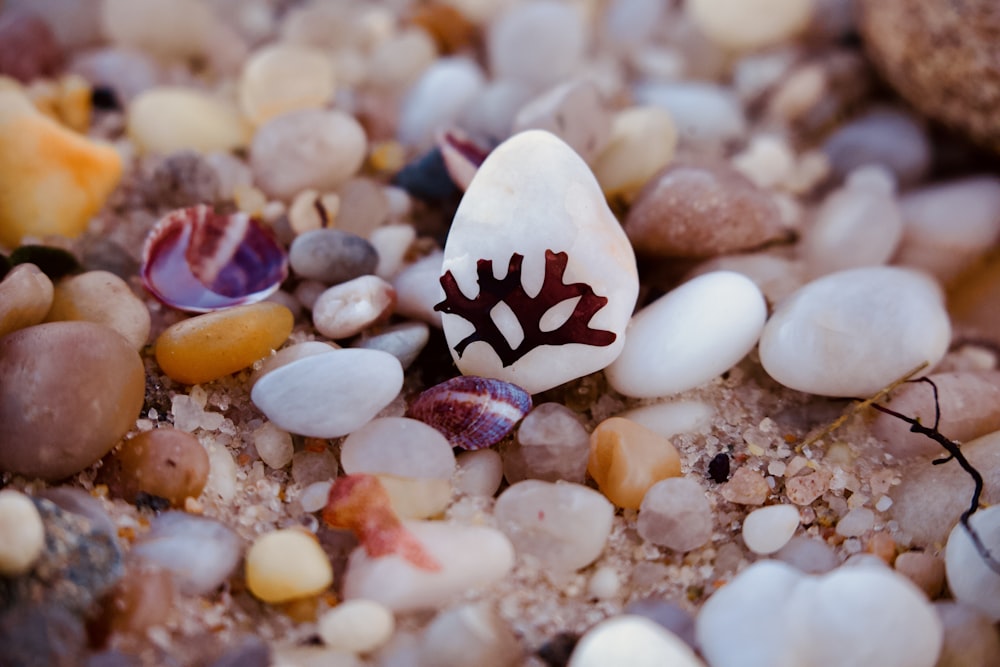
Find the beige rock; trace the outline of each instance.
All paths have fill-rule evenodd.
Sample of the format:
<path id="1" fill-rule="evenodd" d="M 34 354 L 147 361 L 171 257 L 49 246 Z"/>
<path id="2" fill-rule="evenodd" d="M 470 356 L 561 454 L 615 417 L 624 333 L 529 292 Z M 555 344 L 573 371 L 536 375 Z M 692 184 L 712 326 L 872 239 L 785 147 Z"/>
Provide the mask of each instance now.
<path id="1" fill-rule="evenodd" d="M 13 268 L 0 282 L 0 337 L 17 330 L 25 328 L 42 322 L 51 305 L 53 297 L 53 286 L 48 277 L 34 264 L 22 264 Z"/>
<path id="2" fill-rule="evenodd" d="M 639 106 L 620 111 L 612 120 L 611 133 L 604 148 L 593 162 L 593 170 L 605 194 L 610 197 L 619 196 L 627 199 L 633 197 L 655 173 L 668 164 L 674 155 L 678 139 L 677 128 L 670 114 L 662 108 L 651 106 Z"/>
<path id="3" fill-rule="evenodd" d="M 42 552 L 45 544 L 45 530 L 40 514 L 31 499 L 20 492 L 10 489 L 0 490 L 0 575 L 7 577 L 16 577 L 29 571 Z"/>
<path id="4" fill-rule="evenodd" d="M 65 279 L 56 286 L 51 308 L 46 317 L 46 321 L 85 320 L 105 325 L 121 334 L 138 351 L 146 344 L 151 325 L 150 314 L 144 303 L 134 295 L 126 282 L 108 271 L 92 271 Z"/>
<path id="5" fill-rule="evenodd" d="M 333 94 L 335 87 L 333 61 L 322 51 L 308 47 L 285 44 L 273 44 L 254 52 L 244 66 L 241 77 L 239 95 L 241 109 L 247 118 L 257 126 L 281 114 L 296 110 L 320 108 Z"/>
<path id="6" fill-rule="evenodd" d="M 127 133 L 140 151 L 165 154 L 183 150 L 193 150 L 205 153 L 216 151 L 228 151 L 246 146 L 250 138 L 249 127 L 234 106 L 208 94 L 189 88 L 174 86 L 162 86 L 148 90 L 137 96 L 129 106 L 127 122 Z"/>
<path id="7" fill-rule="evenodd" d="M 744 466 L 736 470 L 728 481 L 721 487 L 720 492 L 725 500 L 737 504 L 759 506 L 765 502 L 770 492 L 769 488 L 763 476 L 760 472 Z"/>
<path id="8" fill-rule="evenodd" d="M 333 574 L 330 561 L 314 536 L 299 529 L 281 529 L 263 535 L 257 539 L 247 552 L 245 565 L 247 586 L 256 597 L 266 602 L 274 603 L 300 599 L 321 593 L 333 582 Z"/>

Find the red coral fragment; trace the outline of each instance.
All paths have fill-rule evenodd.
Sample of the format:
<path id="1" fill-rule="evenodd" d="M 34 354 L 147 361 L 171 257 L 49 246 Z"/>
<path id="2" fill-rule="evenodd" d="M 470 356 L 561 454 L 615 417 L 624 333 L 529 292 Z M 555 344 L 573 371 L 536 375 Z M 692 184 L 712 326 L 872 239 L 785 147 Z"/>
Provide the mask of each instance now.
<path id="1" fill-rule="evenodd" d="M 393 510 L 389 496 L 379 479 L 373 475 L 359 473 L 340 477 L 335 480 L 330 490 L 327 504 L 322 512 L 323 519 L 331 528 L 352 530 L 369 557 L 373 558 L 396 553 L 417 567 L 429 571 L 439 571 L 442 567 L 426 550 L 422 544 L 407 530 Z"/>
<path id="2" fill-rule="evenodd" d="M 462 293 L 452 272 L 448 271 L 439 279 L 445 291 L 445 299 L 434 306 L 434 310 L 457 315 L 473 324 L 474 332 L 453 347 L 460 358 L 469 344 L 478 341 L 486 342 L 493 348 L 505 367 L 513 364 L 533 349 L 545 345 L 558 345 L 578 343 L 596 346 L 609 346 L 617 337 L 614 332 L 590 328 L 589 321 L 608 301 L 607 297 L 596 295 L 591 286 L 585 283 L 564 284 L 563 277 L 568 261 L 568 253 L 545 250 L 545 279 L 536 297 L 529 296 L 521 283 L 522 254 L 512 254 L 506 275 L 502 278 L 494 277 L 492 260 L 480 259 L 477 263 L 479 294 L 471 300 Z M 491 311 L 501 302 L 507 303 L 517 319 L 525 336 L 516 348 L 512 347 L 492 318 Z M 542 315 L 561 302 L 580 297 L 571 315 L 561 326 L 549 331 L 541 331 L 540 324 Z"/>

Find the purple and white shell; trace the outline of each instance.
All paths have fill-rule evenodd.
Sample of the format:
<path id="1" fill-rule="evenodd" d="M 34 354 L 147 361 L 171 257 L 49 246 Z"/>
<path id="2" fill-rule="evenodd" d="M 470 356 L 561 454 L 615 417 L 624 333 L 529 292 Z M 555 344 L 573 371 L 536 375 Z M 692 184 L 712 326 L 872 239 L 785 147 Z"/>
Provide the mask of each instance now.
<path id="1" fill-rule="evenodd" d="M 447 437 L 453 446 L 468 450 L 475 450 L 488 447 L 502 440 L 532 408 L 531 395 L 516 385 L 496 379 L 473 376 L 459 376 L 434 386 L 420 394 L 409 407 L 405 416 L 419 420 L 435 428 Z"/>
<path id="2" fill-rule="evenodd" d="M 143 284 L 157 299 L 172 307 L 191 312 L 205 312 L 261 301 L 275 292 L 288 274 L 287 254 L 268 229 L 245 213 L 217 213 L 206 204 L 173 211 L 157 222 L 145 240 L 140 274 Z"/>

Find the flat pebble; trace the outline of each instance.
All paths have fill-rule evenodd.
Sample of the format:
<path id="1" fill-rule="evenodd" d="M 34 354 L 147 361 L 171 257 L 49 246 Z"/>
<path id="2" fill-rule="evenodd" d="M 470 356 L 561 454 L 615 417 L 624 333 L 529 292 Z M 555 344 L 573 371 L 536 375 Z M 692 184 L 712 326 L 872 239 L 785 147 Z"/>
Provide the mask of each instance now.
<path id="1" fill-rule="evenodd" d="M 605 105 L 595 84 L 589 80 L 584 79 L 562 83 L 547 91 L 521 108 L 514 120 L 512 134 L 533 128 L 551 132 L 567 143 L 588 163 L 592 163 L 608 142 L 611 135 L 611 113 Z"/>
<path id="2" fill-rule="evenodd" d="M 514 442 L 507 446 L 503 455 L 503 472 L 509 484 L 527 479 L 538 479 L 550 482 L 560 480 L 577 483 L 584 483 L 590 448 L 590 436 L 578 415 L 561 403 L 549 402 L 534 407 L 522 421 L 518 428 Z"/>
<path id="3" fill-rule="evenodd" d="M 333 581 L 333 572 L 329 559 L 314 535 L 299 529 L 280 529 L 260 535 L 247 550 L 245 561 L 245 571 L 247 586 L 255 597 L 269 603 L 285 602 L 312 596 L 323 592 Z"/>
<path id="4" fill-rule="evenodd" d="M 15 265 L 0 282 L 0 337 L 17 330 L 41 323 L 51 307 L 54 291 L 51 280 L 33 263 Z"/>
<path id="5" fill-rule="evenodd" d="M 711 539 L 714 523 L 711 509 L 701 484 L 687 477 L 679 477 L 660 480 L 648 489 L 641 502 L 636 528 L 640 536 L 646 541 L 680 552 L 687 552 L 701 547 Z"/>
<path id="6" fill-rule="evenodd" d="M 870 396 L 924 362 L 934 365 L 943 357 L 950 341 L 951 327 L 938 287 L 923 274 L 895 267 L 872 267 L 847 270 L 831 274 L 807 284 L 783 302 L 764 327 L 759 348 L 761 362 L 769 375 L 785 386 L 809 393 L 828 396 Z"/>
<path id="7" fill-rule="evenodd" d="M 901 186 L 913 185 L 920 181 L 929 168 L 931 161 L 931 146 L 926 132 L 912 115 L 895 109 L 874 109 L 844 124 L 832 133 L 823 145 L 823 151 L 827 155 L 835 173 L 843 177 L 861 166 L 877 165 L 890 169 Z"/>
<path id="8" fill-rule="evenodd" d="M 630 420 L 666 438 L 679 434 L 690 433 L 706 433 L 711 426 L 716 410 L 710 403 L 696 400 L 683 400 L 679 401 L 665 401 L 632 409 L 616 416 Z"/>
<path id="9" fill-rule="evenodd" d="M 333 286 L 323 292 L 313 304 L 312 312 L 314 327 L 323 335 L 333 339 L 341 339 L 353 337 L 365 330 L 389 318 L 395 305 L 395 291 L 391 284 L 373 275 L 366 275 Z"/>
<path id="10" fill-rule="evenodd" d="M 333 94 L 335 85 L 333 61 L 322 51 L 304 46 L 279 43 L 263 47 L 251 54 L 243 66 L 239 84 L 239 96 L 240 106 L 246 118 L 257 126 L 281 114 L 300 110 L 321 108 Z"/>
<path id="11" fill-rule="evenodd" d="M 141 359 L 125 339 L 107 327 L 89 322 L 55 322 L 22 329 L 0 339 L 0 377 L 4 378 L 0 391 L 0 467 L 6 471 L 55 481 L 79 472 L 105 455 L 134 424 L 143 405 L 145 390 L 145 374 Z"/>
<path id="12" fill-rule="evenodd" d="M 689 0 L 684 7 L 696 26 L 718 45 L 732 51 L 747 51 L 759 49 L 790 39 L 806 28 L 813 14 L 814 0 L 750 0 L 735 7 L 721 0 Z"/>
<path id="13" fill-rule="evenodd" d="M 668 439 L 638 424 L 619 417 L 613 417 L 600 422 L 590 435 L 590 449 L 587 471 L 597 483 L 598 487 L 616 506 L 638 510 L 648 489 L 661 480 L 681 475 L 679 453 Z"/>
<path id="14" fill-rule="evenodd" d="M 301 234 L 294 239 L 289 250 L 289 260 L 291 268 L 299 277 L 319 281 L 328 285 L 334 285 L 366 275 L 374 273 L 378 260 L 378 254 L 373 246 L 366 240 L 354 234 L 336 229 L 318 229 Z"/>
<path id="15" fill-rule="evenodd" d="M 12 489 L 0 490 L 0 573 L 5 577 L 16 577 L 29 572 L 42 553 L 45 542 L 45 530 L 41 516 L 31 499 L 27 496 Z"/>
<path id="16" fill-rule="evenodd" d="M 574 571 L 589 565 L 601 555 L 609 536 L 614 515 L 614 507 L 598 493 L 582 485 L 565 482 L 546 482 L 538 480 L 526 480 L 509 486 L 497 499 L 493 513 L 499 527 L 510 539 L 519 555 L 533 557 L 545 568 L 560 571 Z"/>
<path id="17" fill-rule="evenodd" d="M 568 78 L 581 64 L 586 46 L 586 29 L 582 12 L 575 7 L 551 0 L 541 0 L 529 4 L 514 6 L 490 25 L 487 35 L 487 57 L 492 74 L 497 78 L 514 80 L 536 89 L 542 89 Z"/>
<path id="18" fill-rule="evenodd" d="M 637 104 L 658 106 L 668 111 L 675 124 L 680 146 L 699 147 L 708 147 L 741 138 L 746 132 L 746 120 L 738 99 L 729 89 L 717 84 L 703 82 L 642 83 L 633 90 Z"/>
<path id="19" fill-rule="evenodd" d="M 505 667 L 515 664 L 522 656 L 522 648 L 506 620 L 487 601 L 463 605 L 440 612 L 424 631 L 420 649 L 421 664 L 439 667 L 462 667 L 472 664 L 482 667 Z"/>
<path id="20" fill-rule="evenodd" d="M 624 614 L 603 621 L 587 631 L 577 644 L 568 663 L 568 667 L 605 667 L 609 665 L 628 665 L 636 667 L 653 667 L 663 665 L 674 667 L 705 667 L 703 663 L 683 640 L 653 621 L 638 615 Z"/>
<path id="21" fill-rule="evenodd" d="M 699 276 L 676 288 L 644 308 L 631 319 L 623 352 L 605 371 L 610 385 L 622 394 L 635 397 L 659 397 L 679 393 L 706 383 L 738 363 L 755 345 L 764 327 L 767 309 L 762 295 L 754 283 L 743 275 L 722 271 Z"/>
<path id="22" fill-rule="evenodd" d="M 61 280 L 55 287 L 52 304 L 45 321 L 60 321 L 83 320 L 105 325 L 121 334 L 136 350 L 141 350 L 149 336 L 151 321 L 147 306 L 134 294 L 128 284 L 121 278 L 106 271 L 91 271 Z"/>
<path id="23" fill-rule="evenodd" d="M 1000 575 L 986 563 L 976 547 L 965 526 L 959 523 L 950 532 L 945 551 L 945 562 L 948 587 L 957 601 L 987 614 L 993 621 L 1000 620 Z M 969 521 L 984 546 L 992 555 L 1000 552 L 1000 507 L 989 507 L 975 513 Z"/>
<path id="24" fill-rule="evenodd" d="M 444 257 L 442 251 L 435 251 L 402 268 L 393 279 L 392 283 L 397 295 L 397 314 L 424 322 L 439 329 L 442 325 L 442 314 L 434 309 L 441 298 L 439 279 L 441 274 Z"/>
<path id="25" fill-rule="evenodd" d="M 277 426 L 290 432 L 313 437 L 330 438 L 348 434 L 364 425 L 395 398 L 402 386 L 403 376 L 402 369 L 396 357 L 377 350 L 343 349 L 294 361 L 265 375 L 254 385 L 251 395 L 252 402 Z"/>
<path id="26" fill-rule="evenodd" d="M 262 361 L 259 369 L 251 377 L 252 384 L 268 373 L 292 362 L 300 359 L 340 349 L 335 343 L 319 341 L 305 341 L 282 348 L 266 358 Z"/>
<path id="27" fill-rule="evenodd" d="M 205 449 L 193 435 L 171 427 L 160 427 L 137 435 L 126 440 L 111 456 L 106 458 L 99 474 L 114 496 L 123 498 L 129 502 L 135 502 L 139 494 L 143 493 L 166 499 L 175 507 L 182 506 L 187 497 L 198 498 L 207 483 L 210 466 L 209 458 Z"/>
<path id="28" fill-rule="evenodd" d="M 272 469 L 281 469 L 291 463 L 294 450 L 291 434 L 279 428 L 270 422 L 266 422 L 252 432 L 252 439 L 255 448 L 262 461 Z"/>
<path id="29" fill-rule="evenodd" d="M 399 360 L 402 367 L 405 371 L 417 358 L 429 341 L 430 333 L 428 325 L 422 322 L 405 322 L 378 329 L 370 335 L 363 335 L 361 339 L 355 343 L 356 347 L 383 351 L 393 355 Z"/>
<path id="30" fill-rule="evenodd" d="M 362 598 L 379 602 L 395 612 L 433 609 L 470 590 L 489 585 L 503 578 L 514 566 L 514 549 L 509 539 L 500 531 L 483 526 L 467 526 L 437 522 L 409 522 L 404 522 L 406 528 L 441 567 L 436 570 L 423 569 L 401 556 L 392 554 L 371 558 L 361 547 L 352 552 L 344 578 L 343 595 L 346 600 Z"/>
<path id="31" fill-rule="evenodd" d="M 276 198 L 290 200 L 304 189 L 314 189 L 320 192 L 330 191 L 356 173 L 362 164 L 367 148 L 367 139 L 364 129 L 351 115 L 335 110 L 302 110 L 281 115 L 261 125 L 254 135 L 250 150 L 250 163 L 256 184 L 267 194 Z"/>
<path id="32" fill-rule="evenodd" d="M 657 106 L 634 106 L 617 112 L 612 119 L 610 135 L 603 149 L 592 162 L 594 174 L 607 197 L 623 197 L 627 199 L 635 196 L 651 177 L 668 164 L 674 156 L 677 144 L 677 128 L 669 112 Z"/>
<path id="33" fill-rule="evenodd" d="M 485 78 L 479 65 L 467 57 L 448 57 L 438 59 L 425 70 L 409 90 L 402 104 L 396 135 L 397 139 L 404 145 L 420 151 L 432 147 L 437 132 L 448 128 L 454 124 L 463 112 L 482 91 L 485 84 Z"/>
<path id="34" fill-rule="evenodd" d="M 935 607 L 944 627 L 944 644 L 935 667 L 989 667 L 1000 662 L 1000 643 L 993 620 L 979 611 L 957 602 L 937 602 Z"/>
<path id="35" fill-rule="evenodd" d="M 326 646 L 354 653 L 368 653 L 376 650 L 389 641 L 395 629 L 395 620 L 392 612 L 382 605 L 370 600 L 359 599 L 344 601 L 321 615 L 317 622 L 317 631 Z"/>
<path id="36" fill-rule="evenodd" d="M 751 551 L 759 555 L 768 555 L 776 552 L 785 546 L 794 534 L 800 523 L 800 517 L 798 508 L 792 505 L 773 505 L 756 509 L 749 513 L 744 521 L 742 529 L 742 535 L 744 542 Z"/>
<path id="37" fill-rule="evenodd" d="M 235 532 L 217 520 L 191 515 L 181 511 L 169 511 L 156 516 L 150 524 L 150 531 L 136 540 L 130 554 L 171 572 L 180 592 L 191 595 L 204 595 L 213 591 L 224 582 L 237 567 L 243 554 L 242 542 Z"/>
<path id="38" fill-rule="evenodd" d="M 205 153 L 216 151 L 226 151 L 245 147 L 250 140 L 250 130 L 236 108 L 206 93 L 191 88 L 162 86 L 150 89 L 137 96 L 128 107 L 127 130 L 129 136 L 141 152 L 167 154 L 182 150 L 193 150 Z"/>
<path id="39" fill-rule="evenodd" d="M 362 473 L 395 475 L 401 477 L 450 479 L 455 471 L 456 461 L 451 445 L 439 431 L 417 420 L 400 417 L 384 417 L 372 420 L 349 435 L 341 445 L 341 464 L 346 474 Z"/>
<path id="40" fill-rule="evenodd" d="M 779 211 L 770 196 L 741 174 L 724 163 L 676 161 L 651 178 L 636 198 L 624 221 L 624 228 L 638 254 L 656 257 L 708 257 L 755 248 L 780 236 L 784 231 Z"/>
<path id="41" fill-rule="evenodd" d="M 163 372 L 176 381 L 186 384 L 199 384 L 217 379 L 246 368 L 285 342 L 292 330 L 293 320 L 291 312 L 283 306 L 268 301 L 203 314 L 183 320 L 166 329 L 157 339 L 155 345 L 156 360 Z"/>
<path id="42" fill-rule="evenodd" d="M 475 496 L 490 497 L 494 496 L 504 478 L 503 467 L 503 462 L 499 453 L 492 449 L 479 450 L 462 452 L 456 457 L 457 467 L 455 489 L 462 493 Z"/>

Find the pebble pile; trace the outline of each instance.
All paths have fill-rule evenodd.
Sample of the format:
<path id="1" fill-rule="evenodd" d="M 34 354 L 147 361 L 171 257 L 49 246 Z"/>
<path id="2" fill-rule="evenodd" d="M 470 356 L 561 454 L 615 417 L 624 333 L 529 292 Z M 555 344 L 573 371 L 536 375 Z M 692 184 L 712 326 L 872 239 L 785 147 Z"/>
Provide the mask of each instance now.
<path id="1" fill-rule="evenodd" d="M 899 3 L 839 0 L 398 0 L 394 1 L 10 0 L 0 3 L 0 581 L 0 664 L 527 667 L 566 665 L 973 667 L 999 664 L 1000 496 L 1000 186 L 996 157 L 953 138 L 883 93 L 869 57 L 912 98 L 912 83 L 880 34 Z M 990 144 L 993 131 L 929 95 L 923 107 Z M 906 51 L 939 0 L 920 0 L 905 22 Z M 1000 81 L 1000 63 L 976 80 Z"/>

